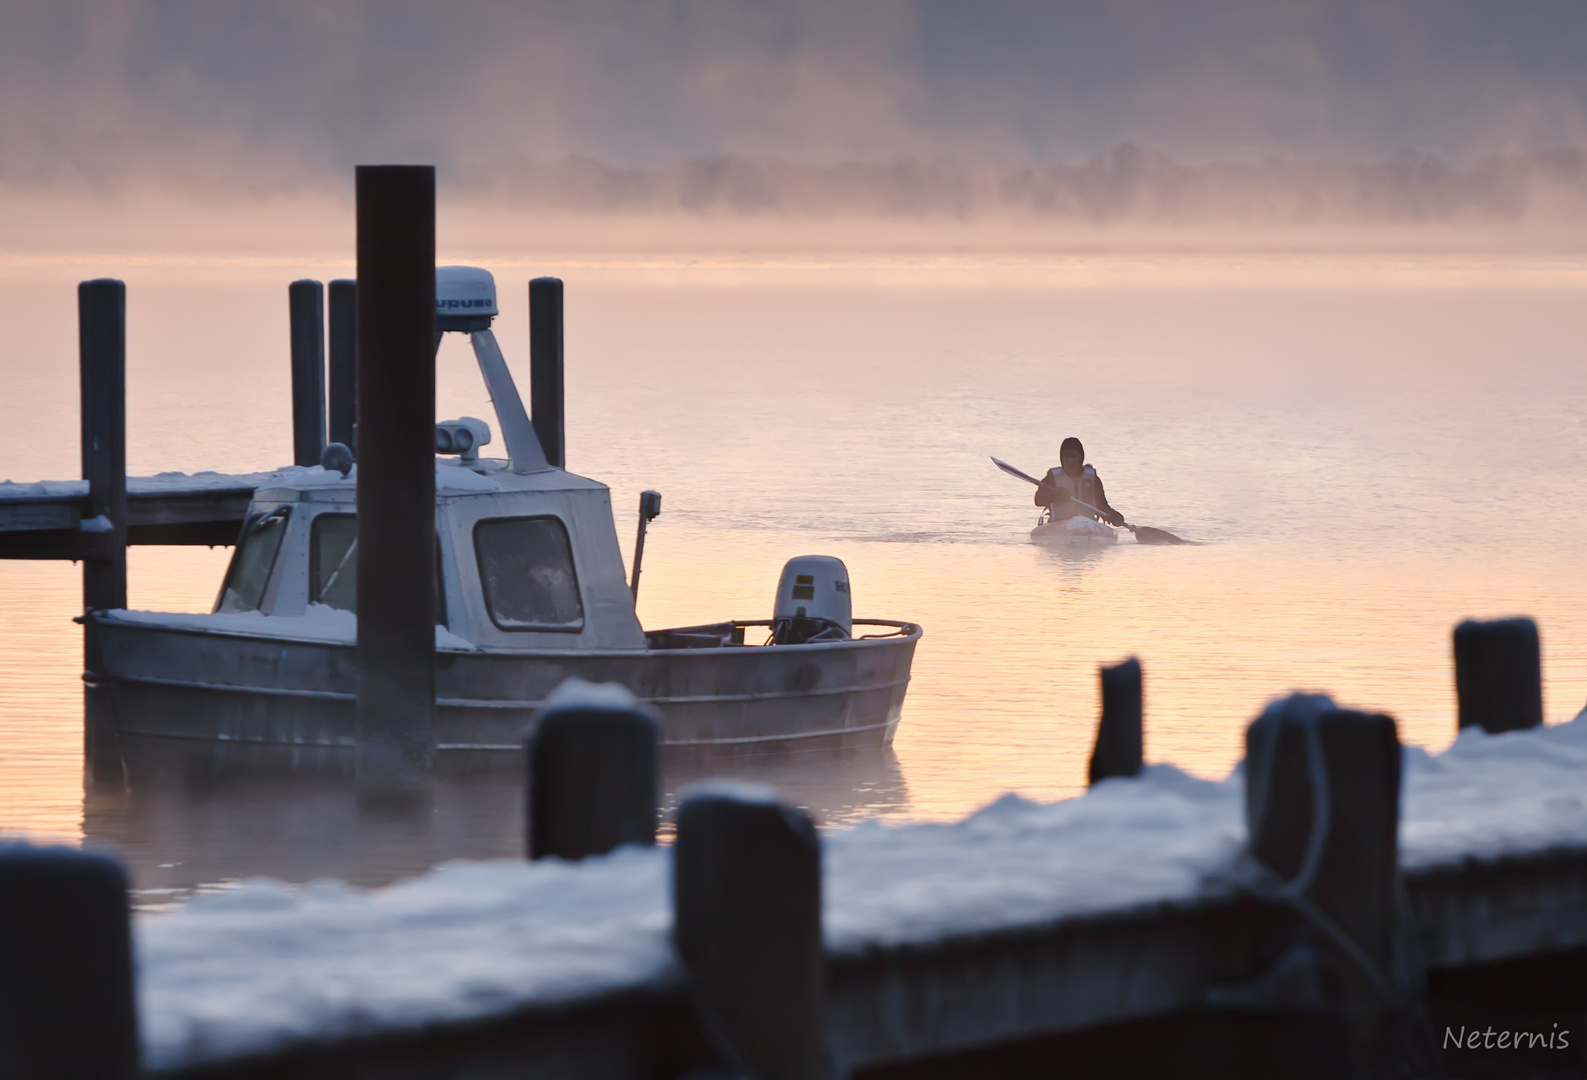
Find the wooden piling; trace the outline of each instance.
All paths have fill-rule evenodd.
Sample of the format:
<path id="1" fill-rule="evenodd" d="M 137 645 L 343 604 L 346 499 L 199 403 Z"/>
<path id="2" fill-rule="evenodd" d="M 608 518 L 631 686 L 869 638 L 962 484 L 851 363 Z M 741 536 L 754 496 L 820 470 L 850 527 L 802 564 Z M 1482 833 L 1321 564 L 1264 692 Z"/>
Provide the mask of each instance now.
<path id="1" fill-rule="evenodd" d="M 1490 734 L 1539 726 L 1543 723 L 1543 708 L 1540 637 L 1535 622 L 1529 618 L 1513 618 L 1489 621 L 1466 620 L 1454 629 L 1453 640 L 1458 706 L 1458 729 L 1479 726 Z"/>
<path id="2" fill-rule="evenodd" d="M 120 865 L 110 858 L 63 847 L 46 848 L 15 844 L 0 847 L 0 1076 L 60 1080 L 128 1080 L 139 1073 L 139 1057 L 126 879 Z"/>
<path id="3" fill-rule="evenodd" d="M 86 545 L 83 572 L 85 610 L 125 609 L 127 600 L 126 563 L 127 515 L 125 437 L 125 285 L 119 280 L 100 279 L 81 283 L 78 292 L 79 306 L 81 438 L 82 471 L 90 489 L 81 527 Z"/>
<path id="4" fill-rule="evenodd" d="M 1130 658 L 1116 666 L 1100 668 L 1101 698 L 1102 706 L 1095 744 L 1089 767 L 1089 783 L 1093 784 L 1111 777 L 1131 777 L 1139 775 L 1143 765 L 1143 683 L 1141 666 L 1137 658 Z"/>
<path id="5" fill-rule="evenodd" d="M 768 1080 L 822 1080 L 832 1074 L 825 1036 L 825 966 L 821 922 L 821 863 L 819 838 L 807 813 L 779 802 L 774 792 L 751 784 L 704 784 L 685 797 L 678 811 L 673 884 L 675 945 L 689 977 L 697 1011 L 721 1054 L 743 1073 Z"/>
<path id="6" fill-rule="evenodd" d="M 357 777 L 361 798 L 380 800 L 422 793 L 434 748 L 435 519 L 434 431 L 435 401 L 435 171 L 430 166 L 360 166 L 357 170 L 357 370 L 359 466 L 357 484 L 357 536 L 359 567 L 357 587 Z"/>
<path id="7" fill-rule="evenodd" d="M 556 468 L 565 468 L 564 381 L 563 281 L 554 277 L 539 277 L 529 283 L 531 358 L 531 377 L 530 396 L 531 420 L 547 461 Z"/>
<path id="8" fill-rule="evenodd" d="M 290 337 L 294 464 L 303 467 L 319 465 L 325 442 L 326 417 L 325 400 L 325 359 L 324 290 L 320 281 L 304 279 L 289 284 Z"/>
<path id="9" fill-rule="evenodd" d="M 612 684 L 597 687 L 574 682 L 556 691 L 532 721 L 525 739 L 527 855 L 532 859 L 555 857 L 573 860 L 606 853 L 622 844 L 654 845 L 658 810 L 658 716 L 623 687 Z"/>
<path id="10" fill-rule="evenodd" d="M 1397 839 L 1401 757 L 1395 722 L 1388 716 L 1337 709 L 1326 697 L 1298 694 L 1274 704 L 1247 728 L 1246 809 L 1251 854 L 1282 883 L 1269 894 L 1295 908 L 1302 938 L 1322 960 L 1323 983 L 1330 1001 L 1354 1018 L 1358 1056 L 1365 1061 L 1379 1060 L 1393 1049 L 1385 1046 L 1390 1018 L 1399 1005 L 1393 977 L 1398 878 Z"/>
<path id="11" fill-rule="evenodd" d="M 356 453 L 354 438 L 356 418 L 356 281 L 339 279 L 330 282 L 328 289 L 329 324 L 328 433 L 328 441 L 345 445 Z"/>

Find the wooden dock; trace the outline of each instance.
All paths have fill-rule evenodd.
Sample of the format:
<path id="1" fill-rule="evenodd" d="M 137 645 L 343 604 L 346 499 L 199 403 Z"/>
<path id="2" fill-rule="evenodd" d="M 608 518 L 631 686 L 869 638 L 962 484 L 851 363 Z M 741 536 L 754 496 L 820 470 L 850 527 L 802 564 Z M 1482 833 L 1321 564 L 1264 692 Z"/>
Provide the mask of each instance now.
<path id="1" fill-rule="evenodd" d="M 271 473 L 226 476 L 214 473 L 191 476 L 131 477 L 127 478 L 127 543 L 131 545 L 183 545 L 228 546 L 235 542 L 257 485 L 267 481 Z M 94 553 L 97 535 L 83 524 L 92 521 L 87 481 L 60 481 L 26 484 L 0 483 L 0 558 L 81 560 Z"/>
<path id="2" fill-rule="evenodd" d="M 1217 988 L 1248 981 L 1268 968 L 1294 917 L 1281 907 L 1234 895 L 1190 905 L 1063 921 L 999 934 L 943 939 L 930 945 L 829 952 L 826 1030 L 836 1075 L 892 1080 L 919 1076 L 1051 1077 L 1061 1062 L 1066 1076 L 1370 1076 L 1336 1050 L 1343 1023 L 1336 1007 L 1279 1003 L 1215 1004 Z M 274 1054 L 158 1071 L 150 1075 L 183 1080 L 356 1076 L 623 1078 L 672 1077 L 723 1066 L 681 969 L 673 977 L 590 998 L 521 1009 L 483 1021 L 287 1047 Z M 1444 1029 L 1574 1014 L 1580 1032 L 1587 985 L 1587 848 L 1522 856 L 1483 866 L 1408 875 L 1407 884 L 1425 963 L 1427 1017 L 1435 1043 L 1444 1041 Z M 1575 1053 L 1553 1055 L 1551 1075 L 1569 1075 L 1584 1059 Z M 1462 1076 L 1460 1057 L 1445 1053 L 1449 1075 Z M 1503 1067 L 1503 1054 L 1490 1054 L 1486 1065 Z"/>

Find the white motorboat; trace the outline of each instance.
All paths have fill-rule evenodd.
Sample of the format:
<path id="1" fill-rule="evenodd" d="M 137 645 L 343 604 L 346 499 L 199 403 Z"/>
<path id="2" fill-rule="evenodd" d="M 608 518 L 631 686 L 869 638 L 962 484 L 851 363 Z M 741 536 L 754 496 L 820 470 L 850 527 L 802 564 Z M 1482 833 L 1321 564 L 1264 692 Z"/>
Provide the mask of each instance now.
<path id="1" fill-rule="evenodd" d="M 437 274 L 438 305 L 460 290 L 472 297 L 466 329 L 438 319 L 438 327 L 468 333 L 496 410 L 510 460 L 477 457 L 492 433 L 483 422 L 467 418 L 437 425 L 436 512 L 439 580 L 409 584 L 437 590 L 436 665 L 438 751 L 518 751 L 525 721 L 553 689 L 569 677 L 622 684 L 660 712 L 664 746 L 890 745 L 897 725 L 921 628 L 907 621 L 852 619 L 848 571 L 837 558 L 805 556 L 786 564 L 770 618 L 648 631 L 641 627 L 621 560 L 608 488 L 547 463 L 488 324 L 495 309 L 494 283 L 484 271 L 443 267 Z M 200 614 L 93 611 L 88 613 L 89 659 L 85 680 L 102 701 L 124 750 L 137 743 L 203 743 L 235 754 L 284 753 L 296 764 L 351 765 L 356 692 L 356 467 L 287 470 L 256 492 L 213 612 Z"/>

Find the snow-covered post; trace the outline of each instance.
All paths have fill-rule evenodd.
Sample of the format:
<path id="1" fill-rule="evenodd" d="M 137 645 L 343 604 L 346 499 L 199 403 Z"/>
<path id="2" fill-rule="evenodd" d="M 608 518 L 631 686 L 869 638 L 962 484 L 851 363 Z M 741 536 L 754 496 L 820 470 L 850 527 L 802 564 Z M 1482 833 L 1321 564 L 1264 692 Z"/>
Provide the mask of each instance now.
<path id="1" fill-rule="evenodd" d="M 1277 878 L 1266 892 L 1297 910 L 1304 940 L 1321 959 L 1328 995 L 1358 1019 L 1363 1055 L 1381 1053 L 1382 1023 L 1395 993 L 1392 979 L 1397 877 L 1397 835 L 1401 765 L 1396 726 L 1392 717 L 1337 709 L 1328 697 L 1297 694 L 1273 703 L 1247 728 L 1246 809 L 1251 854 Z"/>
<path id="2" fill-rule="evenodd" d="M 289 284 L 289 311 L 294 464 L 301 467 L 319 465 L 325 441 L 325 359 L 324 290 L 320 281 L 305 279 Z"/>
<path id="3" fill-rule="evenodd" d="M 622 844 L 654 845 L 658 810 L 657 717 L 625 688 L 615 684 L 595 685 L 571 678 L 557 688 L 533 718 L 525 740 L 527 854 L 532 859 L 551 857 L 574 859 L 603 854 Z"/>
<path id="4" fill-rule="evenodd" d="M 1458 705 L 1458 727 L 1480 726 L 1489 734 L 1541 726 L 1543 713 L 1540 640 L 1536 623 L 1529 618 L 1512 618 L 1492 621 L 1468 620 L 1455 627 L 1453 639 Z"/>
<path id="5" fill-rule="evenodd" d="M 532 423 L 548 463 L 559 468 L 565 468 L 563 282 L 554 276 L 532 279 L 529 285 L 531 363 L 530 404 Z"/>
<path id="6" fill-rule="evenodd" d="M 824 1080 L 831 1075 L 824 1025 L 825 966 L 821 919 L 821 856 L 819 839 L 808 814 L 780 802 L 775 792 L 760 785 L 705 783 L 686 793 L 678 812 L 674 862 L 674 943 L 689 977 L 698 1014 L 720 1053 L 741 1072 L 769 1080 Z"/>
<path id="7" fill-rule="evenodd" d="M 357 782 L 361 799 L 406 801 L 422 796 L 434 748 L 436 582 L 434 425 L 435 407 L 435 169 L 429 166 L 359 166 L 356 173 L 357 261 L 356 353 L 359 432 L 359 466 L 357 482 Z"/>
<path id="8" fill-rule="evenodd" d="M 356 420 L 356 280 L 337 279 L 330 282 L 328 288 L 328 367 L 327 418 L 328 440 L 354 449 L 354 427 Z"/>
<path id="9" fill-rule="evenodd" d="M 1093 784 L 1111 777 L 1131 777 L 1139 774 L 1143 764 L 1143 737 L 1142 670 L 1138 659 L 1130 658 L 1117 665 L 1100 669 L 1102 707 L 1095 745 L 1089 767 L 1089 783 Z"/>
<path id="10" fill-rule="evenodd" d="M 62 847 L 43 848 L 18 843 L 0 847 L 0 1076 L 61 1078 L 68 1080 L 129 1080 L 138 1073 L 138 1043 L 126 882 L 121 866 L 111 858 Z"/>

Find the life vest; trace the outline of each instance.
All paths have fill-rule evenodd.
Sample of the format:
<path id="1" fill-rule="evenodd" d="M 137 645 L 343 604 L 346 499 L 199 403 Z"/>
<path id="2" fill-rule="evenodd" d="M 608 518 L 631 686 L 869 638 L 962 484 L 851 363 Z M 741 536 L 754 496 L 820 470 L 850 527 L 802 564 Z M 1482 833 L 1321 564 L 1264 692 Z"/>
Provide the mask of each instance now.
<path id="1" fill-rule="evenodd" d="M 1076 504 L 1076 500 L 1086 503 L 1094 507 L 1098 505 L 1096 494 L 1097 486 L 1095 470 L 1091 465 L 1084 465 L 1079 477 L 1072 478 L 1060 467 L 1049 470 L 1045 483 L 1060 491 L 1067 491 L 1072 498 L 1057 501 L 1051 504 L 1051 516 L 1053 520 L 1065 520 L 1080 514 L 1090 515 L 1088 511 L 1082 511 Z"/>

